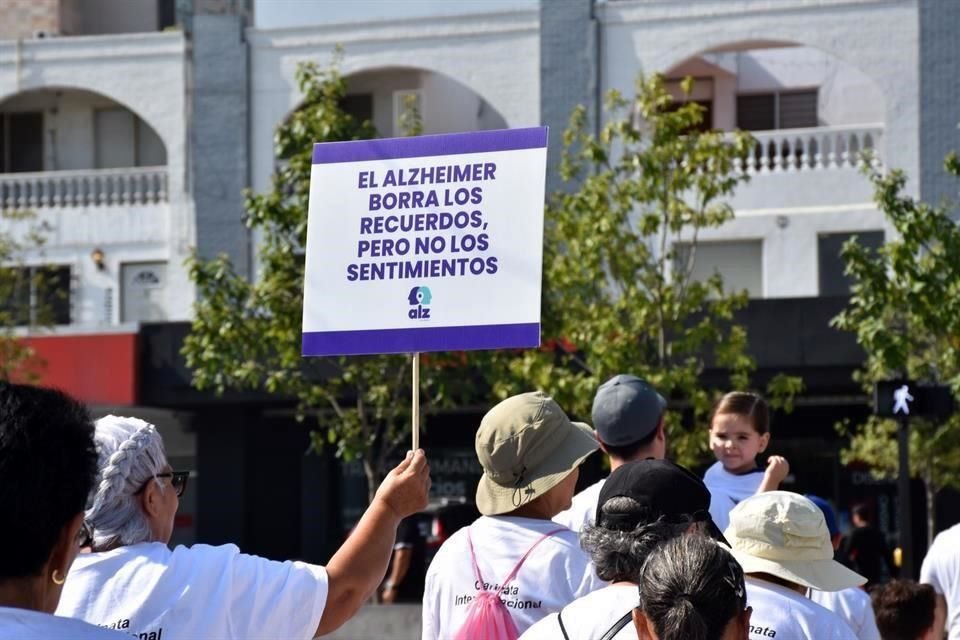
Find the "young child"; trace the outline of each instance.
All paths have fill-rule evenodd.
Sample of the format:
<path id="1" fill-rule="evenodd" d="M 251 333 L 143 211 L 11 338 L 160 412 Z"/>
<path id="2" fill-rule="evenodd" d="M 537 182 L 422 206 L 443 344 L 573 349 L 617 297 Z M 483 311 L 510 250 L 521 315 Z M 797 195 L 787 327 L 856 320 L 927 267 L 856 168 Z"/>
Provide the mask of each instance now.
<path id="1" fill-rule="evenodd" d="M 711 493 L 710 514 L 721 531 L 725 530 L 729 522 L 728 514 L 733 507 L 745 498 L 760 492 L 777 490 L 789 471 L 789 465 L 786 459 L 780 456 L 770 456 L 765 470 L 759 467 L 756 458 L 769 446 L 769 409 L 764 399 L 757 394 L 744 392 L 730 392 L 723 396 L 713 410 L 710 426 L 710 447 L 718 461 L 705 472 L 704 481 Z"/>

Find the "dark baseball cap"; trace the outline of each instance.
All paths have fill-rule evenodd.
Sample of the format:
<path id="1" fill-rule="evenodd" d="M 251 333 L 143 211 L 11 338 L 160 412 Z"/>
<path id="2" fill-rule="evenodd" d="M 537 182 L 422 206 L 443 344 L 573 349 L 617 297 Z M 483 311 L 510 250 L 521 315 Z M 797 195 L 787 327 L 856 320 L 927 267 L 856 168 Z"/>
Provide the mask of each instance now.
<path id="1" fill-rule="evenodd" d="M 726 540 L 710 516 L 709 510 L 711 495 L 702 480 L 688 470 L 670 461 L 651 458 L 627 463 L 614 470 L 603 484 L 599 496 L 596 517 L 597 526 L 615 530 L 631 530 L 640 525 L 654 522 L 662 518 L 668 521 L 682 522 L 687 520 L 704 523 L 706 533 L 716 540 L 727 544 Z M 631 514 L 607 514 L 602 511 L 607 501 L 616 497 L 628 497 L 637 501 L 642 508 Z"/>
<path id="2" fill-rule="evenodd" d="M 601 442 L 611 446 L 621 446 L 638 442 L 651 434 L 657 426 L 666 407 L 666 401 L 649 383 L 635 376 L 627 374 L 619 374 L 602 384 L 598 389 L 593 402 L 592 411 L 593 425 Z"/>

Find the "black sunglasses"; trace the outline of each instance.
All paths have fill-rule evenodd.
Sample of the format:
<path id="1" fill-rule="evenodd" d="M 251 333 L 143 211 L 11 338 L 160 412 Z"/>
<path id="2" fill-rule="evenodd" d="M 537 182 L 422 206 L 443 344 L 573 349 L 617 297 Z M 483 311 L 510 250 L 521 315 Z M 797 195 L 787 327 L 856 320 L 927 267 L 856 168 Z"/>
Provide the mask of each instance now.
<path id="1" fill-rule="evenodd" d="M 175 491 L 177 497 L 182 497 L 186 489 L 190 471 L 171 471 L 156 474 L 152 478 L 147 480 L 135 494 L 138 494 L 142 492 L 151 479 L 168 477 L 171 478 L 170 484 Z"/>

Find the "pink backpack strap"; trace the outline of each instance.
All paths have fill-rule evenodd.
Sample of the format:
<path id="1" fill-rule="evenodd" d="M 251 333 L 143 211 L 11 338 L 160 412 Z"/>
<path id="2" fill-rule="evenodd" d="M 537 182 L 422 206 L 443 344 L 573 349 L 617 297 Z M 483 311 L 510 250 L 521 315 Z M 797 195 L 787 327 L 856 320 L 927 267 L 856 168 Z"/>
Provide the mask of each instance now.
<path id="1" fill-rule="evenodd" d="M 484 583 L 476 558 L 473 544 L 472 543 L 471 531 L 468 526 L 467 532 L 468 542 L 471 558 L 472 564 L 478 583 L 482 586 Z"/>
<path id="2" fill-rule="evenodd" d="M 538 545 L 548 538 L 558 533 L 569 530 L 565 527 L 560 527 L 541 536 L 527 551 L 520 559 L 513 568 L 505 580 L 504 579 L 496 592 L 497 598 L 505 587 L 512 581 L 527 558 Z M 472 543 L 471 532 L 469 527 L 467 531 L 468 542 L 473 568 L 479 584 L 483 585 L 484 583 L 476 558 L 474 547 Z"/>
<path id="3" fill-rule="evenodd" d="M 502 581 L 497 593 L 498 597 L 503 590 L 515 577 L 527 558 L 540 543 L 558 533 L 569 530 L 565 527 L 560 527 L 549 532 L 541 536 L 527 551 L 520 559 L 506 578 Z"/>

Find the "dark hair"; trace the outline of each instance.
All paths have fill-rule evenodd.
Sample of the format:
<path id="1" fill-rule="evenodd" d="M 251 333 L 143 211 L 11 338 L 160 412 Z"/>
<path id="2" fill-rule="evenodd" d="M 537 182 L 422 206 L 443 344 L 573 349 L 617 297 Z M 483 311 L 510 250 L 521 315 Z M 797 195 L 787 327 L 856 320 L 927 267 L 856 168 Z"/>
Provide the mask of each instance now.
<path id="1" fill-rule="evenodd" d="M 878 629 L 883 640 L 912 640 L 920 638 L 933 625 L 936 597 L 932 586 L 905 580 L 894 580 L 873 590 L 871 596 Z"/>
<path id="2" fill-rule="evenodd" d="M 649 516 L 648 509 L 631 497 L 618 496 L 608 500 L 602 507 L 602 514 L 612 514 L 635 515 L 643 519 L 631 530 L 618 530 L 605 527 L 602 522 L 585 525 L 580 534 L 580 546 L 590 555 L 598 577 L 605 582 L 617 582 L 622 581 L 637 582 L 648 554 L 660 544 L 687 532 L 694 520 L 669 521 L 665 518 Z"/>
<path id="3" fill-rule="evenodd" d="M 61 392 L 32 386 L 0 382 L 0 511 L 9 525 L 0 528 L 0 578 L 19 578 L 38 575 L 47 561 L 63 529 L 71 519 L 83 511 L 96 473 L 97 457 L 93 439 L 94 429 L 86 407 Z"/>
<path id="4" fill-rule="evenodd" d="M 852 515 L 856 516 L 866 522 L 871 523 L 873 520 L 873 511 L 869 504 L 865 503 L 857 503 L 852 507 L 851 512 Z"/>
<path id="5" fill-rule="evenodd" d="M 748 419 L 754 429 L 761 435 L 768 433 L 770 429 L 768 403 L 757 393 L 734 391 L 726 394 L 717 402 L 711 414 L 710 425 L 712 426 L 714 418 L 719 415 L 730 414 L 742 416 Z"/>
<path id="6" fill-rule="evenodd" d="M 743 570 L 730 552 L 706 536 L 693 534 L 675 538 L 658 547 L 649 555 L 640 577 L 639 586 L 641 608 L 652 623 L 660 640 L 719 640 L 730 621 L 746 609 L 747 601 Z"/>
<path id="7" fill-rule="evenodd" d="M 603 443 L 604 448 L 608 455 L 623 460 L 631 460 L 642 450 L 649 446 L 655 439 L 659 430 L 662 414 L 656 427 L 648 434 L 638 441 L 622 445 L 611 445 Z"/>

